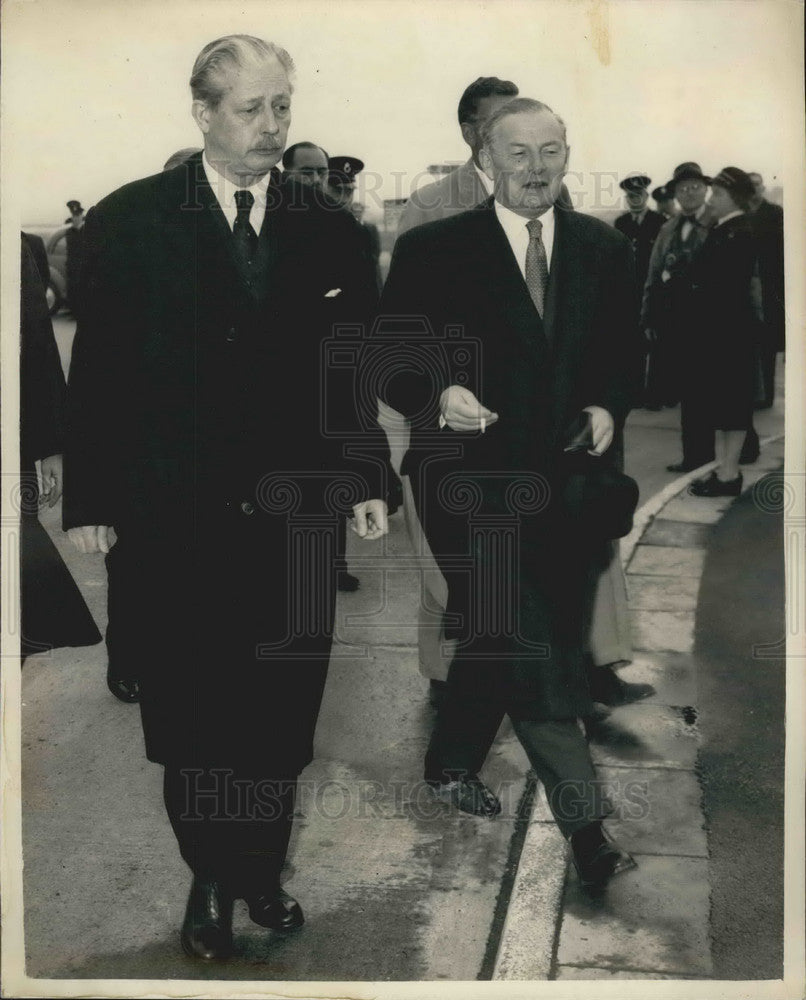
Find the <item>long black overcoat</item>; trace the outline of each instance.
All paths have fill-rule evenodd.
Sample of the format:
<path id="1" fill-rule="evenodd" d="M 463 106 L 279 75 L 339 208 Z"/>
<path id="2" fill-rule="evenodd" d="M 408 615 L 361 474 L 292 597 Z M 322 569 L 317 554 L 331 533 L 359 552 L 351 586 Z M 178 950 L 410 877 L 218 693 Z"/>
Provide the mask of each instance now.
<path id="1" fill-rule="evenodd" d="M 373 277 L 362 256 L 357 222 L 299 185 L 273 179 L 265 221 L 267 294 L 258 297 L 237 265 L 232 235 L 205 175 L 200 154 L 173 170 L 127 185 L 101 201 L 87 218 L 84 301 L 71 364 L 63 526 L 113 525 L 118 539 L 107 562 L 116 591 L 115 640 L 137 665 L 147 755 L 155 761 L 208 766 L 264 765 L 267 776 L 295 773 L 309 761 L 329 655 L 335 599 L 332 565 L 337 519 L 360 500 L 383 495 L 378 461 L 345 456 L 345 446 L 357 436 L 348 392 L 335 399 L 328 380 L 334 326 L 364 323 L 376 302 Z"/>
<path id="2" fill-rule="evenodd" d="M 475 210 L 412 230 L 398 240 L 382 299 L 373 348 L 379 355 L 365 366 L 376 375 L 382 398 L 412 421 L 412 440 L 402 470 L 410 474 L 425 534 L 449 584 L 447 633 L 460 639 L 450 678 L 460 671 L 480 696 L 503 697 L 512 710 L 532 718 L 570 718 L 590 711 L 581 650 L 595 577 L 607 558 L 603 545 L 585 540 L 565 521 L 557 498 L 562 484 L 565 432 L 584 406 L 601 405 L 614 416 L 619 431 L 629 408 L 630 372 L 640 349 L 636 329 L 633 255 L 629 242 L 612 228 L 572 211 L 555 209 L 556 227 L 544 322 L 539 317 L 491 201 Z M 465 385 L 500 418 L 483 433 L 466 434 L 438 428 L 438 402 L 442 390 L 452 384 Z"/>
<path id="3" fill-rule="evenodd" d="M 62 454 L 66 390 L 61 363 L 48 311 L 42 274 L 47 275 L 47 260 L 43 271 L 37 250 L 45 251 L 41 239 L 22 233 L 20 336 L 20 527 L 21 650 L 24 657 L 64 646 L 92 645 L 102 640 L 99 631 L 75 582 L 39 518 L 39 492 L 35 464 L 37 460 Z"/>
<path id="4" fill-rule="evenodd" d="M 691 384 L 699 393 L 716 429 L 745 430 L 750 425 L 758 386 L 757 353 L 761 330 L 759 291 L 753 292 L 757 277 L 758 242 L 749 216 L 736 216 L 713 228 L 690 270 L 690 340 L 698 347 L 698 359 L 691 372 Z"/>

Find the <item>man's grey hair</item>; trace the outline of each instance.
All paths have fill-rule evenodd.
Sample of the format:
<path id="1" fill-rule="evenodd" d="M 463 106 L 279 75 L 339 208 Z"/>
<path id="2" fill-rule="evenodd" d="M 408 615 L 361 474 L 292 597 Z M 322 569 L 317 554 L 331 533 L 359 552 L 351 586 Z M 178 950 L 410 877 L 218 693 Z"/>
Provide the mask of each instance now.
<path id="1" fill-rule="evenodd" d="M 545 103 L 529 98 L 520 97 L 508 102 L 496 110 L 486 121 L 480 129 L 480 136 L 483 147 L 489 149 L 495 129 L 501 120 L 511 115 L 547 111 L 555 117 L 562 129 L 563 141 L 566 142 L 566 126 L 564 121 Z"/>
<path id="2" fill-rule="evenodd" d="M 290 81 L 295 69 L 293 61 L 287 51 L 271 42 L 249 35 L 236 34 L 223 37 L 207 44 L 198 55 L 194 64 L 190 80 L 190 86 L 193 98 L 202 101 L 215 110 L 227 90 L 226 72 L 234 68 L 240 69 L 251 63 L 259 63 L 272 58 L 277 59 L 283 67 Z"/>

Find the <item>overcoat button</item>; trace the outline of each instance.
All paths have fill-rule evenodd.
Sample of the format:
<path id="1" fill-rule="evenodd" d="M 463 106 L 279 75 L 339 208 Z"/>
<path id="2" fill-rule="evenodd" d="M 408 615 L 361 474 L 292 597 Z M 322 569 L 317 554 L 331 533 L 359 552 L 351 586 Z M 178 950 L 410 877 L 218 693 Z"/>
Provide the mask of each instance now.
<path id="1" fill-rule="evenodd" d="M 241 503 L 241 509 L 244 514 L 249 515 L 253 514 L 255 509 L 253 505 L 249 502 L 246 501 Z"/>
<path id="2" fill-rule="evenodd" d="M 234 327 L 231 327 L 228 331 L 226 335 L 226 341 L 231 343 L 235 341 L 236 337 L 236 332 Z"/>

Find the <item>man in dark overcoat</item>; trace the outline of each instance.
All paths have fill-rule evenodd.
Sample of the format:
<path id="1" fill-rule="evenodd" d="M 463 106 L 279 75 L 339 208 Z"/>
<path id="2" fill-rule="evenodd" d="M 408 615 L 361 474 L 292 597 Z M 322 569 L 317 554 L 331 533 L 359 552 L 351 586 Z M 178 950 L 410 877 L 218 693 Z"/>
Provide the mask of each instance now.
<path id="1" fill-rule="evenodd" d="M 508 714 L 547 795 L 559 828 L 569 839 L 583 884 L 601 884 L 632 861 L 605 837 L 594 769 L 577 719 L 592 712 L 582 657 L 596 564 L 612 534 L 569 517 L 562 500 L 569 456 L 563 452 L 570 426 L 584 419 L 591 425 L 585 460 L 597 470 L 609 463 L 608 449 L 629 411 L 629 373 L 638 351 L 632 250 L 628 241 L 606 224 L 555 205 L 569 158 L 564 125 L 544 103 L 517 98 L 496 111 L 485 125 L 481 163 L 494 184 L 495 196 L 474 210 L 413 229 L 398 239 L 375 330 L 378 352 L 388 351 L 388 360 L 368 359 L 365 369 L 376 372 L 381 398 L 412 421 L 412 440 L 404 460 L 428 542 L 448 582 L 449 636 L 459 640 L 426 759 L 425 776 L 440 798 L 455 802 L 489 793 L 477 775 L 504 714 Z M 606 517 L 604 507 L 593 510 L 593 523 Z"/>
<path id="2" fill-rule="evenodd" d="M 336 211 L 307 186 L 280 182 L 273 168 L 282 155 L 289 123 L 293 62 L 284 50 L 251 36 L 229 36 L 206 45 L 196 60 L 191 81 L 193 115 L 204 137 L 204 151 L 171 170 L 127 185 L 101 201 L 86 220 L 86 308 L 77 331 L 70 374 L 64 524 L 79 549 L 108 551 L 118 598 L 128 604 L 125 641 L 140 664 L 140 702 L 147 756 L 165 767 L 165 803 L 183 856 L 194 876 L 180 941 L 189 956 L 223 959 L 232 951 L 232 899 L 245 897 L 253 921 L 278 931 L 302 925 L 302 911 L 278 881 L 290 834 L 297 775 L 309 761 L 329 655 L 336 593 L 333 558 L 338 519 L 352 513 L 357 534 L 371 539 L 385 532 L 386 505 L 381 497 L 383 461 L 375 455 L 346 457 L 349 443 L 341 434 L 354 432 L 348 402 L 328 393 L 326 347 L 336 324 L 365 322 L 375 304 L 372 274 L 362 261 L 357 223 L 347 212 Z"/>
<path id="3" fill-rule="evenodd" d="M 652 179 L 639 171 L 628 174 L 618 185 L 625 193 L 625 198 L 629 210 L 615 219 L 614 227 L 631 241 L 635 258 L 636 282 L 636 318 L 640 317 L 643 288 L 647 276 L 651 252 L 659 232 L 665 221 L 664 216 L 647 207 L 649 186 Z M 659 409 L 663 402 L 657 395 L 653 370 L 655 361 L 652 342 L 646 342 L 647 356 L 638 377 L 643 389 L 643 405 L 651 409 Z"/>
<path id="4" fill-rule="evenodd" d="M 785 349 L 784 244 L 784 216 L 782 207 L 770 202 L 764 196 L 765 188 L 762 176 L 757 173 L 749 173 L 755 188 L 755 195 L 750 206 L 749 221 L 756 235 L 758 250 L 758 261 L 764 318 L 761 333 L 760 354 L 763 390 L 763 397 L 756 408 L 768 408 L 774 403 L 775 367 L 777 353 Z"/>

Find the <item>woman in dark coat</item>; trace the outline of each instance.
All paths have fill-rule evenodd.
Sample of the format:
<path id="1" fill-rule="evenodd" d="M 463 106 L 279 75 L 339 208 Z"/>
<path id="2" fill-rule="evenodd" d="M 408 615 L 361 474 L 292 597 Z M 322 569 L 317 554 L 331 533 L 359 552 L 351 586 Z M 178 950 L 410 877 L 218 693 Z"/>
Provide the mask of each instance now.
<path id="1" fill-rule="evenodd" d="M 742 484 L 739 461 L 743 442 L 752 422 L 756 374 L 756 342 L 758 337 L 760 300 L 757 273 L 757 249 L 753 230 L 746 214 L 754 189 L 748 175 L 737 167 L 726 167 L 713 179 L 710 209 L 717 221 L 695 262 L 691 276 L 694 307 L 693 316 L 696 338 L 701 351 L 700 362 L 695 373 L 703 399 L 707 404 L 715 433 L 715 448 L 718 466 L 709 478 L 695 483 L 690 487 L 691 494 L 708 497 L 740 495 Z"/>
<path id="2" fill-rule="evenodd" d="M 20 489 L 22 634 L 21 647 L 23 656 L 45 652 L 55 647 L 89 645 L 99 642 L 101 635 L 71 575 L 38 517 L 40 503 L 53 507 L 60 498 L 62 487 L 62 442 L 66 387 L 47 307 L 44 288 L 30 245 L 23 233 L 21 269 L 20 437 L 21 478 Z M 35 463 L 41 461 L 42 491 L 40 496 Z"/>

